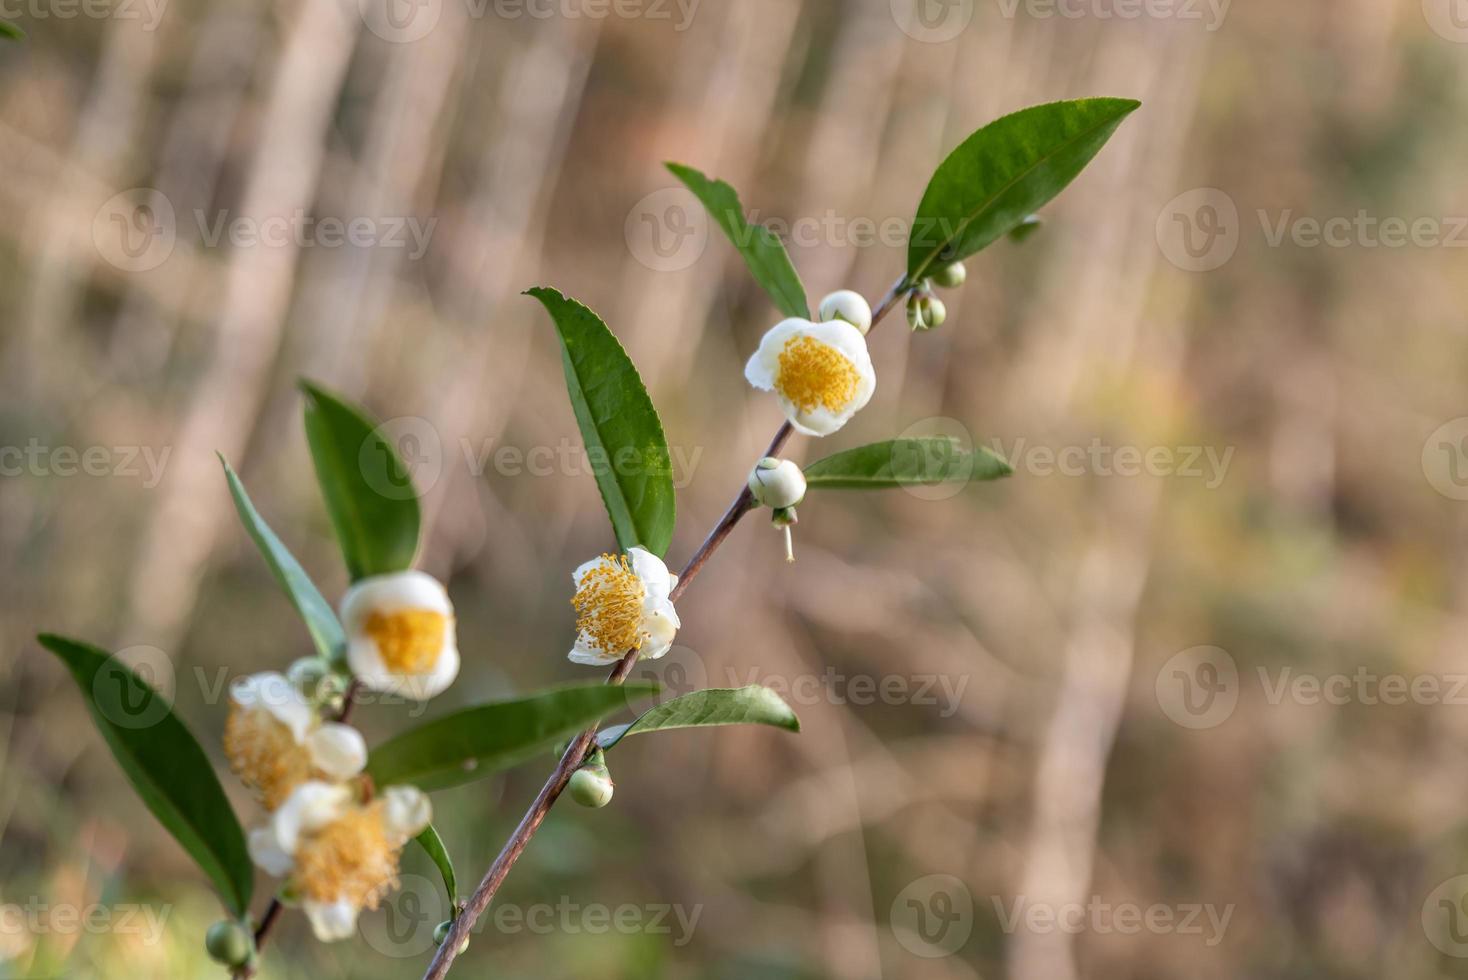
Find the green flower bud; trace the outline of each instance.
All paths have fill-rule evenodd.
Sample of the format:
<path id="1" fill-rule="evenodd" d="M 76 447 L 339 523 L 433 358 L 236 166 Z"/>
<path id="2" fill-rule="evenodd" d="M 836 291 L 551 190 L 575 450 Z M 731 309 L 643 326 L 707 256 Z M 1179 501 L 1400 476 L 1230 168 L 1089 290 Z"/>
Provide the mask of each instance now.
<path id="1" fill-rule="evenodd" d="M 907 300 L 906 309 L 906 315 L 910 328 L 914 331 L 922 331 L 928 329 L 929 325 L 923 314 L 923 295 L 914 292 Z"/>
<path id="2" fill-rule="evenodd" d="M 946 321 L 946 306 L 941 300 L 935 297 L 925 297 L 925 318 L 932 329 L 940 326 Z"/>
<path id="3" fill-rule="evenodd" d="M 569 793 L 574 800 L 581 805 L 593 808 L 603 807 L 611 801 L 615 789 L 606 766 L 592 763 L 584 766 L 573 773 L 568 786 Z"/>
<path id="4" fill-rule="evenodd" d="M 222 920 L 212 925 L 207 932 L 205 943 L 208 954 L 214 961 L 230 968 L 235 968 L 245 965 L 253 954 L 253 940 L 240 923 L 230 920 Z"/>
<path id="5" fill-rule="evenodd" d="M 944 288 L 956 288 L 962 285 L 966 279 L 966 268 L 961 261 L 951 264 L 939 270 L 933 275 L 932 280 L 937 285 Z"/>
<path id="6" fill-rule="evenodd" d="M 454 920 L 445 920 L 436 927 L 433 934 L 433 938 L 435 945 L 442 946 L 447 939 L 454 924 Z M 469 948 L 469 940 L 466 936 L 457 953 L 461 955 Z"/>

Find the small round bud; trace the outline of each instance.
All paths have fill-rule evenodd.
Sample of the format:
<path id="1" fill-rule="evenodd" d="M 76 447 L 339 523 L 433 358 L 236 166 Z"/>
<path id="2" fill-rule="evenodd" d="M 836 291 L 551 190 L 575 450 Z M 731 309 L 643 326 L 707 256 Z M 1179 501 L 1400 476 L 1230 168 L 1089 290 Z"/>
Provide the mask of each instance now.
<path id="1" fill-rule="evenodd" d="M 966 266 L 960 261 L 946 266 L 936 272 L 932 277 L 933 282 L 937 285 L 944 288 L 956 288 L 962 285 L 966 279 Z"/>
<path id="2" fill-rule="evenodd" d="M 207 931 L 205 943 L 208 954 L 217 963 L 233 968 L 242 966 L 248 962 L 253 952 L 253 944 L 251 938 L 239 923 L 231 920 L 223 920 L 213 924 Z"/>
<path id="3" fill-rule="evenodd" d="M 926 305 L 925 318 L 931 327 L 939 327 L 946 321 L 946 307 L 942 300 L 935 297 L 925 297 Z"/>
<path id="4" fill-rule="evenodd" d="M 435 945 L 442 946 L 447 939 L 454 924 L 454 920 L 445 920 L 437 925 L 433 934 L 433 938 Z M 469 940 L 467 936 L 459 948 L 458 952 L 461 956 L 469 947 Z"/>
<path id="5" fill-rule="evenodd" d="M 807 483 L 803 473 L 798 465 L 791 461 L 765 457 L 756 464 L 748 478 L 748 486 L 756 501 L 761 505 L 777 509 L 792 507 L 802 502 L 806 492 Z"/>
<path id="6" fill-rule="evenodd" d="M 572 798 L 581 805 L 593 808 L 603 807 L 611 801 L 614 791 L 614 785 L 605 766 L 597 765 L 587 765 L 577 770 L 570 778 L 568 789 Z"/>
<path id="7" fill-rule="evenodd" d="M 869 304 L 860 294 L 850 290 L 839 290 L 826 296 L 821 302 L 818 308 L 818 318 L 822 322 L 840 319 L 852 324 L 864 335 L 868 332 L 872 323 L 872 314 Z"/>

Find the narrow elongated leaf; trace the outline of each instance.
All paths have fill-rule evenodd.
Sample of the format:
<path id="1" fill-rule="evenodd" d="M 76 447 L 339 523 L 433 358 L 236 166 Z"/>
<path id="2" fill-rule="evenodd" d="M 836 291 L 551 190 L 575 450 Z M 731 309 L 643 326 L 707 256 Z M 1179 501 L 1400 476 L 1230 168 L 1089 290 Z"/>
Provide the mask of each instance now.
<path id="1" fill-rule="evenodd" d="M 237 511 L 250 536 L 261 552 L 275 577 L 302 617 L 320 655 L 329 659 L 340 659 L 344 652 L 346 642 L 343 630 L 333 610 L 295 558 L 258 513 L 238 476 L 221 454 L 220 458 Z"/>
<path id="2" fill-rule="evenodd" d="M 828 456 L 807 465 L 804 470 L 809 488 L 873 489 L 945 483 L 993 480 L 1010 475 L 1013 469 L 1001 456 L 983 447 L 971 452 L 963 449 L 957 440 L 950 437 L 924 437 L 892 440 L 867 445 Z"/>
<path id="3" fill-rule="evenodd" d="M 759 684 L 736 689 L 704 689 L 669 700 L 647 711 L 630 724 L 610 726 L 598 734 L 597 742 L 604 749 L 610 749 L 628 735 L 679 728 L 744 724 L 761 724 L 798 732 L 800 725 L 796 713 L 773 691 Z"/>
<path id="4" fill-rule="evenodd" d="M 538 287 L 525 291 L 543 304 L 553 319 L 562 344 L 563 364 L 569 396 L 598 486 L 621 549 L 639 545 L 661 557 L 669 546 L 675 522 L 675 505 L 670 456 L 660 420 L 633 362 L 604 322 L 584 305 L 549 288 Z"/>
<path id="5" fill-rule="evenodd" d="M 19 41 L 25 39 L 25 33 L 19 26 L 9 22 L 4 21 L 0 21 L 0 36 L 7 39 Z"/>
<path id="6" fill-rule="evenodd" d="M 37 639 L 66 665 L 79 687 L 95 723 L 131 783 L 148 808 L 187 851 L 216 886 L 227 909 L 237 918 L 246 915 L 253 888 L 253 871 L 243 831 L 206 754 L 189 730 L 177 719 L 166 699 L 140 678 L 130 667 L 97 647 L 51 634 L 41 634 Z"/>
<path id="7" fill-rule="evenodd" d="M 931 273 L 936 265 L 966 258 L 1004 235 L 1065 188 L 1094 157 L 1124 119 L 1141 104 L 1133 100 L 1104 98 L 1052 103 L 1028 108 L 1004 117 L 972 133 L 938 166 L 918 206 L 908 250 L 908 280 L 914 282 Z"/>
<path id="8" fill-rule="evenodd" d="M 450 907 L 456 910 L 458 903 L 456 877 L 452 862 L 445 846 L 435 827 L 431 824 L 414 839 L 428 855 L 438 869 L 445 885 Z"/>
<path id="9" fill-rule="evenodd" d="M 417 549 L 420 519 L 419 505 L 409 472 L 393 446 L 361 410 L 308 381 L 301 384 L 306 396 L 305 426 L 320 487 L 352 581 L 410 568 Z"/>
<path id="10" fill-rule="evenodd" d="M 379 787 L 406 782 L 427 790 L 441 789 L 476 780 L 547 751 L 558 742 L 610 714 L 626 708 L 630 700 L 658 691 L 657 684 L 642 683 L 610 686 L 598 682 L 556 688 L 519 699 L 485 704 L 456 712 L 390 739 L 370 754 L 367 771 Z"/>
<path id="11" fill-rule="evenodd" d="M 809 319 L 810 314 L 805 289 L 780 238 L 764 226 L 748 222 L 736 191 L 726 181 L 709 179 L 697 169 L 670 161 L 666 166 L 699 199 L 741 254 L 755 279 L 785 316 Z"/>

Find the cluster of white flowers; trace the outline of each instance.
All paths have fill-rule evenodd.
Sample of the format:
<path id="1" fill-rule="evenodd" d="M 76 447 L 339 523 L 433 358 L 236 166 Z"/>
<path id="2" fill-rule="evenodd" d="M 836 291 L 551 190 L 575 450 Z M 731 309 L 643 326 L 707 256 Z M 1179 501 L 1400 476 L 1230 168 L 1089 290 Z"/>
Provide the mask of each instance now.
<path id="1" fill-rule="evenodd" d="M 232 685 L 223 745 L 231 767 L 269 813 L 267 821 L 248 835 L 251 857 L 267 874 L 288 879 L 283 894 L 300 903 L 320 941 L 349 938 L 362 908 L 375 908 L 381 897 L 396 887 L 401 847 L 428 826 L 432 816 L 429 798 L 413 786 L 372 787 L 362 775 L 367 759 L 366 741 L 354 727 L 323 717 L 341 678 L 331 663 L 299 661 L 287 675 L 270 671 L 242 678 Z M 346 665 L 357 682 L 368 689 L 423 700 L 440 693 L 457 677 L 459 664 L 453 608 L 442 585 L 425 573 L 408 571 L 363 579 L 350 588 L 341 602 L 341 617 L 347 640 Z"/>

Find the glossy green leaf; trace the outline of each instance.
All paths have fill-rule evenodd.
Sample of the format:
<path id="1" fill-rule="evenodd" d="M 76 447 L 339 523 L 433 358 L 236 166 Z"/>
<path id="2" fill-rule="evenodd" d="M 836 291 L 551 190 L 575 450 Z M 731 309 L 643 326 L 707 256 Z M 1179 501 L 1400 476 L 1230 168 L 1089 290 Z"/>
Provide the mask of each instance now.
<path id="1" fill-rule="evenodd" d="M 630 724 L 610 726 L 598 734 L 597 743 L 604 749 L 610 749 L 628 735 L 679 728 L 744 724 L 761 724 L 798 732 L 800 725 L 796 713 L 773 691 L 759 684 L 736 689 L 704 689 L 669 700 L 647 711 Z"/>
<path id="2" fill-rule="evenodd" d="M 621 686 L 587 683 L 551 689 L 518 699 L 479 705 L 450 714 L 390 739 L 370 753 L 367 771 L 379 787 L 402 783 L 413 784 L 425 790 L 437 790 L 473 781 L 543 753 L 561 741 L 610 714 L 626 708 L 632 699 L 657 692 L 657 684 L 629 683 Z"/>
<path id="3" fill-rule="evenodd" d="M 1013 470 L 1002 457 L 985 447 L 968 452 L 952 437 L 924 437 L 893 440 L 866 445 L 829 456 L 808 464 L 804 469 L 809 489 L 874 489 L 955 482 L 985 481 L 1009 476 Z"/>
<path id="4" fill-rule="evenodd" d="M 430 825 L 414 839 L 428 855 L 439 871 L 445 886 L 450 907 L 457 911 L 458 897 L 456 877 L 452 862 L 441 837 L 434 826 Z"/>
<path id="5" fill-rule="evenodd" d="M 1015 244 L 1021 244 L 1026 241 L 1043 227 L 1044 219 L 1037 215 L 1030 215 L 1008 231 L 1008 239 Z"/>
<path id="6" fill-rule="evenodd" d="M 259 514 L 237 475 L 221 454 L 220 458 L 237 511 L 250 536 L 261 552 L 275 577 L 303 619 L 319 654 L 326 659 L 340 659 L 344 654 L 346 641 L 343 630 L 333 610 L 295 558 Z"/>
<path id="7" fill-rule="evenodd" d="M 917 208 L 908 249 L 908 280 L 915 283 L 939 265 L 966 258 L 1004 235 L 1064 189 L 1094 157 L 1124 119 L 1141 104 L 1133 100 L 1104 98 L 1052 103 L 1025 109 L 999 119 L 971 134 L 938 166 Z"/>
<path id="8" fill-rule="evenodd" d="M 26 36 L 24 32 L 19 26 L 9 22 L 4 21 L 0 21 L 0 37 L 17 41 L 24 40 Z"/>
<path id="9" fill-rule="evenodd" d="M 711 180 L 695 168 L 670 162 L 665 165 L 702 203 L 742 256 L 755 279 L 785 316 L 809 319 L 810 315 L 805 289 L 780 238 L 764 226 L 749 223 L 736 191 L 723 180 Z"/>
<path id="10" fill-rule="evenodd" d="M 674 529 L 675 505 L 670 456 L 660 419 L 633 363 L 605 323 L 585 306 L 549 288 L 538 287 L 525 291 L 543 304 L 553 319 L 562 344 L 563 364 L 569 396 L 598 486 L 620 547 L 625 550 L 637 544 L 660 556 L 666 552 Z"/>
<path id="11" fill-rule="evenodd" d="M 411 568 L 418 544 L 420 515 L 418 499 L 409 472 L 393 446 L 362 411 L 310 382 L 301 382 L 306 397 L 305 422 L 307 436 L 326 506 L 352 580 Z"/>
<path id="12" fill-rule="evenodd" d="M 97 647 L 51 634 L 41 634 L 37 640 L 65 664 L 79 687 L 97 727 L 143 802 L 215 884 L 227 909 L 237 918 L 246 915 L 252 893 L 254 873 L 242 829 L 207 756 L 195 738 L 173 712 L 170 703 L 126 664 Z"/>

